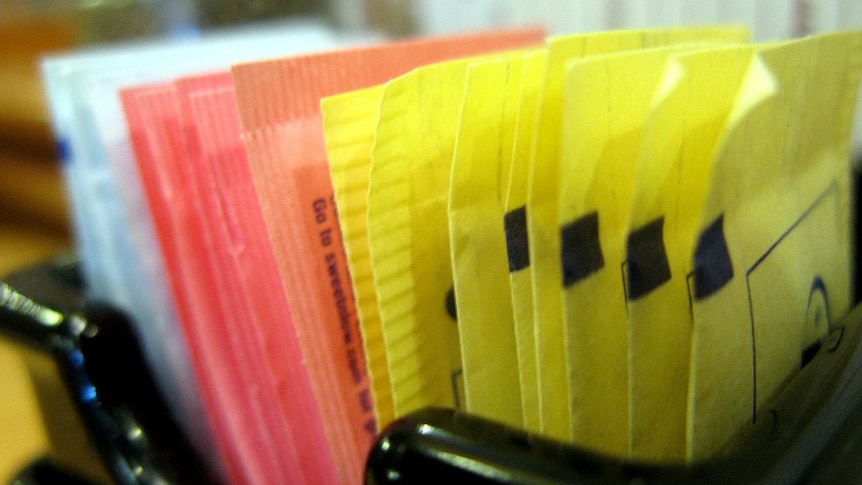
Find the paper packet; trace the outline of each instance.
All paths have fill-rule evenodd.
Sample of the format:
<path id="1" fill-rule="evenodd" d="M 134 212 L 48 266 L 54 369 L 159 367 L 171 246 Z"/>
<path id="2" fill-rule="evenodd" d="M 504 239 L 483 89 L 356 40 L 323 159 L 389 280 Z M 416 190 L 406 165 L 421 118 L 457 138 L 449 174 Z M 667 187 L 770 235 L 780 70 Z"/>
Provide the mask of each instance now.
<path id="1" fill-rule="evenodd" d="M 501 403 L 520 397 L 522 407 L 530 405 L 521 394 L 522 383 L 509 283 L 506 238 L 503 221 L 505 201 L 508 189 L 514 146 L 515 126 L 520 105 L 523 61 L 534 54 L 529 53 L 522 56 L 475 62 L 467 68 L 462 110 L 451 165 L 451 183 L 448 196 L 448 221 L 454 294 L 457 305 L 457 323 L 460 339 L 463 377 L 469 406 L 477 412 L 488 412 L 491 403 Z"/>
<path id="2" fill-rule="evenodd" d="M 762 48 L 750 62 L 714 157 L 709 193 L 706 198 L 693 263 L 691 287 L 694 328 L 690 406 L 689 455 L 703 457 L 727 442 L 730 430 L 710 427 L 713 422 L 753 422 L 759 407 L 794 373 L 806 364 L 850 306 L 850 223 L 849 136 L 860 76 L 860 36 L 859 32 L 828 34 Z"/>
<path id="3" fill-rule="evenodd" d="M 688 131 L 672 138 L 669 144 L 681 147 L 673 153 L 681 166 L 701 166 L 705 171 L 704 180 L 683 189 L 680 194 L 695 207 L 702 206 L 710 186 L 711 168 L 717 144 L 725 131 L 731 128 L 728 122 L 731 108 L 741 114 L 772 94 L 768 86 L 750 99 L 746 106 L 739 105 L 734 108 L 745 73 L 754 54 L 762 45 L 747 45 L 676 56 L 668 75 L 669 79 L 675 79 L 652 121 L 657 126 L 673 117 L 688 126 Z M 693 447 L 707 446 L 714 450 L 726 440 L 712 440 L 716 435 L 727 436 L 743 424 L 744 416 L 732 414 L 739 407 L 723 402 L 720 410 L 706 411 L 699 406 L 701 397 L 706 395 L 709 384 L 697 377 L 705 358 L 710 359 L 718 350 L 735 352 L 732 348 L 712 349 L 699 348 L 698 327 L 692 322 L 691 309 L 692 257 L 695 246 L 698 226 L 701 208 L 687 214 L 674 210 L 676 218 L 682 218 L 674 230 L 667 230 L 667 239 L 678 239 L 676 246 L 684 248 L 684 253 L 677 254 L 669 252 L 669 259 L 679 258 L 676 272 L 685 275 L 684 294 L 685 315 L 680 317 L 686 324 L 680 331 L 690 333 L 692 343 L 689 370 L 687 421 L 687 459 L 705 458 L 705 453 L 692 453 Z M 724 328 L 746 323 L 727 321 Z M 751 380 L 748 376 L 739 375 L 740 379 Z M 714 420 L 716 416 L 721 416 L 721 422 Z M 693 440 L 701 443 L 695 446 Z"/>
<path id="4" fill-rule="evenodd" d="M 638 182 L 636 176 L 645 122 L 666 67 L 667 59 L 676 53 L 705 48 L 697 44 L 684 44 L 587 58 L 569 63 L 566 72 L 562 126 L 561 169 L 559 222 L 561 247 L 564 330 L 567 357 L 572 441 L 577 444 L 617 456 L 627 456 L 629 452 L 629 422 L 628 315 L 624 282 L 620 270 L 626 258 L 626 242 L 633 193 Z"/>
<path id="5" fill-rule="evenodd" d="M 465 382 L 461 367 L 461 353 L 450 256 L 447 206 L 454 144 L 461 113 L 461 101 L 469 63 L 479 59 L 466 59 L 424 66 L 387 83 L 384 89 L 371 166 L 368 207 L 369 242 L 382 322 L 386 339 L 397 414 L 430 405 L 464 407 L 469 411 L 520 427 L 522 420 L 519 395 L 512 395 L 503 401 L 482 399 L 488 395 L 487 388 L 504 384 L 508 390 L 514 387 L 503 383 Z M 524 53 L 511 52 L 499 56 L 517 56 Z M 517 374 L 510 378 L 517 390 Z"/>
<path id="6" fill-rule="evenodd" d="M 581 57 L 676 43 L 715 41 L 731 42 L 745 40 L 745 30 L 728 28 L 680 28 L 674 29 L 609 32 L 554 38 L 549 41 L 543 85 L 541 91 L 531 157 L 531 167 L 526 210 L 532 278 L 537 363 L 540 370 L 539 383 L 542 430 L 552 436 L 567 440 L 570 433 L 570 420 L 567 402 L 569 393 L 566 376 L 562 306 L 559 220 L 560 139 L 560 124 L 562 116 L 562 88 L 566 62 Z"/>
<path id="7" fill-rule="evenodd" d="M 625 283 L 628 291 L 629 337 L 631 384 L 631 447 L 634 456 L 651 459 L 682 460 L 686 458 L 685 445 L 692 319 L 688 283 L 699 218 L 709 182 L 711 158 L 752 50 L 751 45 L 701 51 L 703 53 L 679 54 L 678 58 L 702 59 L 701 64 L 686 63 L 675 58 L 669 63 L 644 130 L 635 190 L 632 202 Z"/>
<path id="8" fill-rule="evenodd" d="M 525 55 L 522 61 L 521 82 L 521 91 L 513 141 L 514 145 L 504 206 L 503 226 L 505 234 L 509 277 L 509 287 L 514 320 L 521 389 L 522 407 L 525 429 L 537 432 L 541 430 L 538 378 L 535 338 L 535 328 L 533 320 L 532 283 L 529 267 L 529 242 L 526 223 L 527 214 L 526 208 L 532 140 L 536 121 L 537 100 L 545 64 L 546 49 Z"/>
<path id="9" fill-rule="evenodd" d="M 373 144 L 376 124 L 379 114 L 379 104 L 383 88 L 379 85 L 325 98 L 321 102 L 321 108 L 327 154 L 335 197 L 339 208 L 339 218 L 354 291 L 356 305 L 366 358 L 366 363 L 374 397 L 374 407 L 379 429 L 396 418 L 386 347 L 380 319 L 368 245 L 367 204 L 371 148 Z"/>

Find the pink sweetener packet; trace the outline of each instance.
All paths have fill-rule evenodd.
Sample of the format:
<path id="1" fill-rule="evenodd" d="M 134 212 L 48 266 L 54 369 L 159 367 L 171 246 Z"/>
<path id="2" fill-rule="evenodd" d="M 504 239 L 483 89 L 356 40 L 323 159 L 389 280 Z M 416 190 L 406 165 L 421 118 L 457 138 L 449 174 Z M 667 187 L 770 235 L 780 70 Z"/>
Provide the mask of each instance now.
<path id="1" fill-rule="evenodd" d="M 261 370 L 275 394 L 276 401 L 271 408 L 279 415 L 272 418 L 277 444 L 286 458 L 281 462 L 292 482 L 314 484 L 337 483 L 334 464 L 324 432 L 321 414 L 311 387 L 309 371 L 304 362 L 283 283 L 279 274 L 256 193 L 245 147 L 242 142 L 239 115 L 229 72 L 217 75 L 186 78 L 176 82 L 180 95 L 183 114 L 194 134 L 188 136 L 194 147 L 190 163 L 197 182 L 201 187 L 198 192 L 208 204 L 202 216 L 211 220 L 219 244 L 230 257 L 225 263 L 233 268 L 231 277 L 240 282 L 240 292 L 249 320 L 247 335 L 255 337 L 251 345 L 262 357 L 264 362 Z"/>
<path id="2" fill-rule="evenodd" d="M 202 209 L 188 164 L 188 150 L 175 86 L 167 84 L 123 89 L 121 96 L 126 114 L 136 161 L 173 292 L 176 296 L 180 323 L 190 349 L 192 364 L 203 389 L 205 405 L 227 479 L 232 483 L 258 483 L 281 476 L 278 454 L 274 450 L 267 410 L 275 398 L 268 396 L 269 386 L 261 377 L 259 355 L 245 344 L 243 332 L 235 322 L 245 318 L 232 295 L 239 293 L 239 281 L 225 274 L 222 255 L 217 248 L 204 218 L 200 216 Z"/>

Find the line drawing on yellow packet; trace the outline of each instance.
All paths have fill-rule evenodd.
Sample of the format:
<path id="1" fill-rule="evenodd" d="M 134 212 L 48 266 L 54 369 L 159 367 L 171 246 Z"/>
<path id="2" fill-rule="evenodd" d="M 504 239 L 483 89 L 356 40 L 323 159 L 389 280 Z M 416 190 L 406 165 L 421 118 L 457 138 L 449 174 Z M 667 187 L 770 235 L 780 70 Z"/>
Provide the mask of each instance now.
<path id="1" fill-rule="evenodd" d="M 566 374 L 561 283 L 560 242 L 558 223 L 559 208 L 560 148 L 563 80 L 567 61 L 587 56 L 687 42 L 710 41 L 744 41 L 748 35 L 743 29 L 717 28 L 686 28 L 620 31 L 558 37 L 549 40 L 543 85 L 541 89 L 530 163 L 530 179 L 528 183 L 527 224 L 529 237 L 530 269 L 532 275 L 537 364 L 539 369 L 540 410 L 542 431 L 556 438 L 568 439 L 570 435 L 570 419 L 568 405 L 568 385 Z"/>
<path id="2" fill-rule="evenodd" d="M 449 230 L 455 297 L 461 344 L 463 378 L 469 411 L 484 415 L 493 415 L 499 403 L 516 399 L 523 402 L 513 312 L 509 286 L 506 240 L 503 224 L 503 205 L 508 187 L 514 144 L 514 131 L 519 105 L 522 56 L 474 63 L 468 67 L 461 118 L 453 156 L 448 208 Z M 515 424 L 524 425 L 522 416 Z"/>
<path id="3" fill-rule="evenodd" d="M 465 407 L 461 369 L 460 343 L 456 318 L 448 233 L 447 206 L 454 141 L 459 120 L 467 67 L 471 61 L 494 58 L 494 55 L 424 66 L 385 84 L 381 102 L 379 123 L 372 154 L 368 207 L 369 245 L 390 369 L 396 416 L 430 405 Z M 490 416 L 509 423 L 520 423 L 520 398 L 504 403 Z"/>
<path id="4" fill-rule="evenodd" d="M 529 175 L 529 163 L 536 116 L 538 93 L 545 63 L 546 49 L 525 56 L 522 62 L 521 90 L 513 143 L 512 159 L 510 163 L 510 174 L 505 201 L 503 223 L 506 238 L 509 269 L 509 282 L 515 328 L 521 390 L 524 429 L 536 432 L 541 431 L 540 422 L 538 376 L 533 315 L 531 274 L 529 270 L 529 245 L 526 223 L 527 184 Z"/>
<path id="5" fill-rule="evenodd" d="M 759 406 L 818 350 L 823 338 L 850 307 L 850 131 L 862 65 L 862 33 L 828 34 L 764 47 L 752 57 L 713 162 L 712 186 L 706 200 L 690 279 L 694 325 L 692 368 L 693 394 L 690 399 L 689 455 L 695 458 L 709 455 L 729 439 L 730 431 L 706 429 L 710 421 L 728 420 L 737 424 L 742 419 L 752 424 Z"/>
<path id="6" fill-rule="evenodd" d="M 366 360 L 373 393 L 375 414 L 379 429 L 396 419 L 389 368 L 372 271 L 368 243 L 367 212 L 368 186 L 371 150 L 373 145 L 383 87 L 381 85 L 322 99 L 321 105 L 327 153 L 345 246 L 353 286 Z"/>
<path id="7" fill-rule="evenodd" d="M 577 444 L 617 456 L 627 456 L 629 451 L 628 324 L 625 290 L 619 269 L 624 261 L 630 209 L 644 126 L 668 58 L 677 52 L 704 48 L 700 45 L 683 44 L 593 57 L 570 62 L 567 67 L 562 130 L 560 202 L 561 253 L 565 343 L 567 352 L 572 441 Z"/>

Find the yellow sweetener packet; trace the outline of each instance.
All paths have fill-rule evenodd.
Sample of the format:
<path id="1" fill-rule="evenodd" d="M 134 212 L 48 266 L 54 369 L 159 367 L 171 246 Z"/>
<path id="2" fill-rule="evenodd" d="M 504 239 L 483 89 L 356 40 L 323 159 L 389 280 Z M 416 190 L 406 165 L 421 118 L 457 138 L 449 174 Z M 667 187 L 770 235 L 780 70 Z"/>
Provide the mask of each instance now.
<path id="1" fill-rule="evenodd" d="M 515 329 L 524 424 L 525 429 L 536 432 L 540 431 L 539 393 L 533 313 L 531 273 L 529 269 L 529 245 L 526 221 L 526 206 L 530 156 L 535 125 L 538 94 L 545 64 L 546 50 L 540 50 L 525 56 L 521 61 L 520 95 L 518 99 L 518 110 L 514 128 L 512 158 L 510 163 L 509 178 L 505 199 L 503 222 L 505 235 L 509 274 L 509 286 Z"/>
<path id="2" fill-rule="evenodd" d="M 460 334 L 464 384 L 469 411 L 486 416 L 495 415 L 501 403 L 516 400 L 523 402 L 512 302 L 510 295 L 506 238 L 503 221 L 505 200 L 508 189 L 514 146 L 515 126 L 520 105 L 521 85 L 524 56 L 474 63 L 469 67 L 459 128 L 454 152 L 449 199 L 449 228 L 455 296 Z M 523 414 L 521 410 L 511 415 L 512 424 L 523 425 Z"/>
<path id="3" fill-rule="evenodd" d="M 386 83 L 381 101 L 379 121 L 372 156 L 368 198 L 368 232 L 372 266 L 390 369 L 396 416 L 430 405 L 465 407 L 460 347 L 450 254 L 447 209 L 452 159 L 469 63 L 478 59 L 464 59 L 425 66 Z M 520 397 L 511 400 L 498 403 L 499 408 L 486 416 L 520 425 Z"/>
<path id="4" fill-rule="evenodd" d="M 383 86 L 379 85 L 322 99 L 321 106 L 326 146 L 335 197 L 339 210 L 339 219 L 355 297 L 367 367 L 374 400 L 374 410 L 379 428 L 384 426 L 396 418 L 387 357 L 368 247 L 367 208 L 368 184 L 371 152 L 375 135 Z"/>
<path id="5" fill-rule="evenodd" d="M 705 202 L 695 254 L 691 288 L 694 325 L 690 411 L 689 455 L 696 458 L 706 456 L 727 442 L 730 430 L 709 428 L 716 423 L 740 424 L 753 421 L 759 407 L 818 351 L 823 339 L 850 307 L 851 228 L 849 137 L 862 65 L 862 32 L 828 34 L 765 47 L 748 63 L 739 95 L 714 158 L 710 190 Z"/>
<path id="6" fill-rule="evenodd" d="M 562 293 L 560 289 L 562 272 L 560 260 L 559 203 L 560 159 L 563 82 L 566 62 L 586 56 L 688 42 L 719 41 L 736 42 L 746 40 L 747 34 L 743 29 L 721 28 L 680 28 L 668 29 L 621 31 L 559 37 L 549 40 L 544 78 L 541 88 L 531 155 L 526 216 L 529 237 L 530 269 L 532 275 L 537 364 L 539 369 L 540 412 L 542 430 L 549 435 L 563 439 L 569 439 L 571 429 L 568 402 L 569 395 L 564 344 Z"/>
<path id="7" fill-rule="evenodd" d="M 624 261 L 631 205 L 644 125 L 669 57 L 677 52 L 703 48 L 699 45 L 684 44 L 587 58 L 569 63 L 566 73 L 562 127 L 561 168 L 559 225 L 560 229 L 565 346 L 567 352 L 572 441 L 618 457 L 629 454 L 628 325 L 625 288 L 620 269 Z"/>
<path id="8" fill-rule="evenodd" d="M 743 68 L 751 54 L 752 46 L 734 46 L 677 56 L 669 63 L 645 127 L 631 213 L 631 230 L 628 240 L 626 267 L 626 284 L 629 300 L 629 342 L 631 422 L 631 449 L 634 456 L 647 459 L 685 460 L 685 452 L 692 322 L 688 279 L 701 211 L 709 182 L 711 161 L 716 142 L 738 91 Z"/>
<path id="9" fill-rule="evenodd" d="M 691 309 L 692 255 L 695 248 L 703 205 L 709 189 L 712 164 L 717 144 L 728 127 L 727 121 L 737 99 L 743 78 L 754 52 L 763 44 L 728 47 L 676 56 L 667 73 L 668 84 L 672 84 L 650 121 L 656 129 L 673 119 L 686 126 L 685 131 L 675 133 L 663 131 L 668 137 L 664 144 L 678 147 L 664 153 L 677 159 L 678 168 L 671 169 L 671 181 L 681 187 L 669 191 L 678 193 L 677 197 L 686 204 L 679 210 L 668 210 L 665 222 L 665 240 L 672 241 L 677 250 L 672 252 L 670 242 L 667 246 L 671 272 L 683 277 L 673 279 L 667 285 L 676 285 L 678 307 L 673 322 L 675 331 L 681 333 L 691 342 L 689 364 L 679 362 L 680 369 L 688 373 L 688 411 L 675 410 L 671 412 L 686 414 L 688 450 L 685 458 L 706 458 L 703 454 L 696 456 L 691 455 L 692 433 L 695 429 L 700 446 L 714 447 L 723 443 L 711 441 L 718 436 L 726 436 L 741 425 L 739 414 L 735 419 L 718 409 L 707 410 L 697 407 L 697 396 L 703 395 L 694 371 L 701 357 L 725 351 L 726 348 L 702 349 L 698 353 Z M 689 173 L 694 166 L 699 172 L 695 181 L 676 178 L 675 172 Z M 749 109 L 771 94 L 769 90 L 761 92 L 745 105 Z M 713 412 L 722 417 L 722 422 L 709 419 Z M 720 404 L 721 409 L 734 409 L 725 402 Z M 660 403 L 669 406 L 669 400 L 663 395 Z M 740 322 L 726 322 L 729 327 Z M 710 430 L 704 430 L 703 425 L 710 426 Z M 655 304 L 669 305 L 665 301 Z M 654 156 L 645 152 L 645 157 Z"/>

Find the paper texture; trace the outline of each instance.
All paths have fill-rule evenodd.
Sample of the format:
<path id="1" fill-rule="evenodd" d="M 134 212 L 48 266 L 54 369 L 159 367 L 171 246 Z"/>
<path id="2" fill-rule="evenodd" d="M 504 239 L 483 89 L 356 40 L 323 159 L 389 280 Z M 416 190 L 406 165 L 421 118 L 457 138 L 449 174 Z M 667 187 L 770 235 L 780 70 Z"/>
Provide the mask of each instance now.
<path id="1" fill-rule="evenodd" d="M 665 315 L 677 309 L 672 332 L 682 337 L 676 347 L 683 356 L 692 332 L 691 302 L 689 292 L 690 278 L 677 275 L 691 275 L 697 223 L 709 183 L 712 159 L 717 141 L 721 134 L 753 51 L 754 46 L 736 46 L 677 55 L 665 72 L 664 93 L 655 106 L 644 132 L 651 138 L 643 144 L 642 160 L 651 160 L 643 165 L 659 174 L 663 172 L 658 166 L 668 164 L 660 190 L 662 195 L 640 193 L 641 197 L 660 199 L 666 196 L 690 202 L 678 208 L 667 205 L 674 199 L 664 200 L 664 237 L 671 279 L 665 286 L 666 297 L 658 295 L 652 300 L 657 314 L 663 306 Z M 662 389 L 663 378 L 658 378 L 651 388 L 641 390 L 638 394 L 656 392 L 657 413 L 673 412 L 683 420 L 687 413 L 689 426 L 695 419 L 690 411 L 683 411 L 669 396 L 678 396 L 679 386 L 672 390 Z M 655 317 L 650 324 L 647 316 L 641 315 L 632 324 L 633 333 L 637 324 L 644 325 L 654 335 L 670 330 Z M 668 356 L 668 339 L 674 337 L 667 337 L 651 351 Z M 676 372 L 686 375 L 690 367 L 681 356 Z M 647 435 L 651 434 L 648 416 L 642 421 L 648 428 L 642 432 Z M 700 394 L 691 380 L 689 396 Z M 692 348 L 691 365 L 697 365 L 697 352 Z M 633 349 L 638 346 L 639 335 L 631 335 Z M 726 423 L 711 422 L 717 428 L 733 428 Z M 669 123 L 678 123 L 679 129 L 668 130 Z M 633 303 L 630 308 L 643 308 L 644 303 Z M 655 360 L 648 356 L 643 359 L 650 362 Z"/>
<path id="2" fill-rule="evenodd" d="M 680 62 L 669 63 L 645 127 L 630 217 L 631 231 L 628 241 L 628 254 L 625 271 L 628 300 L 631 384 L 631 445 L 634 456 L 655 459 L 681 460 L 685 458 L 686 401 L 692 322 L 687 276 L 690 272 L 699 215 L 710 177 L 710 162 L 715 143 L 739 84 L 740 70 L 750 52 L 750 46 L 709 52 L 715 54 L 708 65 L 713 71 L 699 75 L 700 83 L 714 81 L 711 86 L 697 86 L 696 72 L 689 74 Z"/>
<path id="3" fill-rule="evenodd" d="M 542 50 L 525 56 L 522 62 L 520 101 L 514 135 L 514 144 L 510 169 L 510 177 L 505 201 L 503 222 L 507 245 L 507 256 L 509 264 L 509 282 L 515 328 L 518 362 L 521 382 L 522 409 L 525 429 L 537 432 L 541 430 L 539 403 L 538 374 L 535 341 L 535 328 L 533 320 L 532 289 L 531 273 L 529 269 L 529 244 L 526 222 L 526 208 L 530 155 L 536 119 L 537 100 L 545 62 L 546 51 Z"/>
<path id="4" fill-rule="evenodd" d="M 619 456 L 627 456 L 629 452 L 629 421 L 628 316 L 624 283 L 620 269 L 625 261 L 629 219 L 645 123 L 665 69 L 667 58 L 675 53 L 704 47 L 682 45 L 594 57 L 569 63 L 566 74 L 562 131 L 560 202 L 560 231 L 563 284 L 564 327 L 572 417 L 571 430 L 574 443 Z"/>
<path id="5" fill-rule="evenodd" d="M 460 337 L 463 374 L 470 408 L 479 400 L 503 402 L 519 400 L 522 407 L 516 423 L 523 426 L 523 403 L 515 328 L 508 276 L 509 267 L 503 217 L 514 147 L 514 130 L 520 103 L 523 56 L 506 59 L 472 63 L 467 71 L 462 110 L 451 166 L 451 184 L 448 196 L 448 218 L 455 300 L 457 304 L 457 323 Z M 477 384 L 485 389 L 481 396 L 471 388 Z M 476 406 L 476 412 L 493 412 Z"/>
<path id="6" fill-rule="evenodd" d="M 327 154 L 337 206 L 344 209 L 338 212 L 352 281 L 368 370 L 374 396 L 375 414 L 379 428 L 395 419 L 396 415 L 383 330 L 378 309 L 377 291 L 374 283 L 368 241 L 367 210 L 368 185 L 371 152 L 378 118 L 382 85 L 322 99 L 321 107 Z"/>
<path id="7" fill-rule="evenodd" d="M 387 83 L 384 89 L 370 176 L 368 208 L 369 240 L 375 281 L 380 303 L 380 312 L 387 344 L 396 410 L 398 415 L 430 405 L 463 407 L 478 414 L 515 425 L 521 425 L 520 397 L 516 395 L 502 401 L 492 399 L 494 382 L 464 382 L 461 367 L 461 354 L 451 266 L 447 209 L 452 160 L 469 60 L 457 60 L 423 67 Z M 518 385 L 517 374 L 506 377 Z"/>

